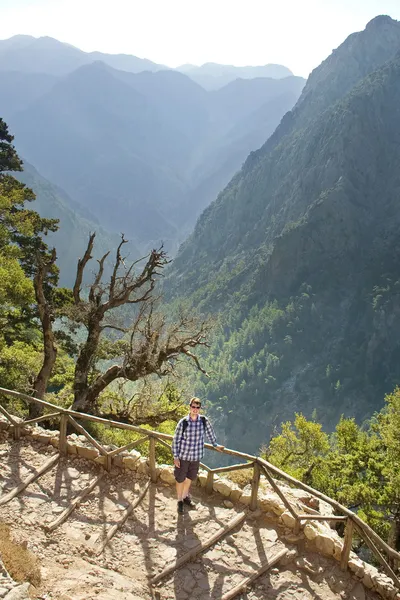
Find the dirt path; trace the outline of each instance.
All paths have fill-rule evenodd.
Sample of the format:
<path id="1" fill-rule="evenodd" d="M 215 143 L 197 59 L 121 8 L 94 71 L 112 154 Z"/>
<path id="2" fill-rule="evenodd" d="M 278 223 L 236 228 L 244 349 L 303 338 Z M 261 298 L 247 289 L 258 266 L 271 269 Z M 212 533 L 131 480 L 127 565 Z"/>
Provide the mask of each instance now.
<path id="1" fill-rule="evenodd" d="M 102 542 L 112 526 L 120 521 L 129 504 L 139 496 L 148 482 L 139 476 L 118 471 L 104 475 L 100 482 L 65 521 L 51 533 L 45 528 L 61 515 L 73 499 L 101 473 L 101 468 L 85 460 L 60 458 L 59 462 L 18 496 L 0 508 L 0 521 L 10 526 L 15 540 L 26 544 L 39 560 L 42 580 L 41 585 L 31 591 L 31 597 L 43 600 L 143 600 L 151 599 L 218 600 L 244 578 L 283 549 L 289 550 L 286 558 L 257 580 L 242 597 L 251 600 L 271 599 L 340 600 L 371 600 L 378 597 L 368 592 L 349 573 L 343 574 L 335 561 L 304 552 L 302 536 L 293 544 L 293 532 L 284 529 L 274 520 L 257 513 L 248 513 L 243 523 L 198 557 L 152 587 L 149 582 L 150 578 L 210 536 L 243 510 L 239 508 L 226 508 L 219 494 L 205 497 L 201 489 L 195 488 L 196 510 L 186 511 L 183 516 L 177 516 L 174 490 L 168 485 L 151 485 L 142 501 L 98 557 Z M 47 460 L 55 452 L 54 448 L 36 445 L 23 439 L 15 443 L 3 436 L 0 440 L 0 497 L 8 492 Z"/>

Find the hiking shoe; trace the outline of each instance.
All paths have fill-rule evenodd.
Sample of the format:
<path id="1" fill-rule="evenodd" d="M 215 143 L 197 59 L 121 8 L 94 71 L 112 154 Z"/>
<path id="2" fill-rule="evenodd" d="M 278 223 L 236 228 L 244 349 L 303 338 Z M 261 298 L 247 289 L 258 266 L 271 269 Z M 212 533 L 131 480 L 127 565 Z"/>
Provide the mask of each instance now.
<path id="1" fill-rule="evenodd" d="M 190 508 L 195 508 L 195 504 L 192 500 L 190 496 L 186 496 L 188 497 L 184 498 L 183 503 L 187 505 Z"/>
<path id="2" fill-rule="evenodd" d="M 177 506 L 177 510 L 179 514 L 183 514 L 184 510 L 183 503 L 183 501 L 178 501 Z"/>

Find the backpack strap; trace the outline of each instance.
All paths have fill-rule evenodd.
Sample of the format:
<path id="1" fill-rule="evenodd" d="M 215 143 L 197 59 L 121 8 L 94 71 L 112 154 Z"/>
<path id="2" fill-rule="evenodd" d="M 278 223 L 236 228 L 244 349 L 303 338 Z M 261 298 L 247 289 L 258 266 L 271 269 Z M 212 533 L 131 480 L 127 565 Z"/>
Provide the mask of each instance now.
<path id="1" fill-rule="evenodd" d="M 189 424 L 188 419 L 186 418 L 183 419 L 182 428 L 182 439 Z M 203 427 L 205 433 L 206 427 L 207 419 L 205 416 L 201 415 L 200 418 L 203 424 Z"/>

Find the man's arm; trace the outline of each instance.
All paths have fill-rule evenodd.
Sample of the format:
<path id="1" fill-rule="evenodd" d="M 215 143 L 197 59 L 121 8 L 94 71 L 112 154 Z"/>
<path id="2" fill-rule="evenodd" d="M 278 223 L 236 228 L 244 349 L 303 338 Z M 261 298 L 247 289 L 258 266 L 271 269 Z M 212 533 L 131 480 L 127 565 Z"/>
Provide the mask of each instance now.
<path id="1" fill-rule="evenodd" d="M 172 451 L 174 460 L 174 464 L 179 468 L 180 465 L 175 463 L 177 462 L 175 461 L 179 461 L 180 449 L 182 437 L 183 427 L 183 420 L 179 421 L 176 427 L 172 443 Z"/>
<path id="2" fill-rule="evenodd" d="M 206 419 L 206 429 L 205 427 L 207 437 L 216 450 L 221 451 L 225 448 L 221 445 L 218 445 L 213 427 L 208 419 Z"/>

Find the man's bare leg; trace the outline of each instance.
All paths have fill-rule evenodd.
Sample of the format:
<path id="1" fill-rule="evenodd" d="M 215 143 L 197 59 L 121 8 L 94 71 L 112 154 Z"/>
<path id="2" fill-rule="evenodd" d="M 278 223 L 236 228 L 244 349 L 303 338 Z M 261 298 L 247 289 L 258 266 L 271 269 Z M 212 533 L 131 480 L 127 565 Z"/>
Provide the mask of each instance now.
<path id="1" fill-rule="evenodd" d="M 185 496 L 183 495 L 184 493 L 185 484 L 187 480 L 186 480 L 181 483 L 177 482 L 176 483 L 176 487 L 177 499 L 178 501 L 182 501 Z"/>
<path id="2" fill-rule="evenodd" d="M 189 494 L 189 492 L 192 482 L 192 480 L 188 478 L 187 477 L 183 483 L 182 500 L 186 498 Z"/>

